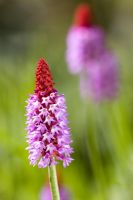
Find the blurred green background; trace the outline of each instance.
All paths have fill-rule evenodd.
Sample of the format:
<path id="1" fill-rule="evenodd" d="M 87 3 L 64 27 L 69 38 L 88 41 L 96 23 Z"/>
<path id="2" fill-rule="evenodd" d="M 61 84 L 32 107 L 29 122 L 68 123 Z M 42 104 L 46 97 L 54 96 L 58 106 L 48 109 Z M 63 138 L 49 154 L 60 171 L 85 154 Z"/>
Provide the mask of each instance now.
<path id="1" fill-rule="evenodd" d="M 75 6 L 82 1 L 75 0 L 69 1 L 55 0 L 1 0 L 0 3 L 0 200 L 35 200 L 39 199 L 40 190 L 47 180 L 47 169 L 41 169 L 29 166 L 28 158 L 28 154 L 24 148 L 27 146 L 25 137 L 26 133 L 25 128 L 25 102 L 29 94 L 34 92 L 34 74 L 36 63 L 40 57 L 44 57 L 50 65 L 52 70 L 54 81 L 59 92 L 65 94 L 68 108 L 70 125 L 72 134 L 74 151 L 73 158 L 75 159 L 69 167 L 65 169 L 60 165 L 58 168 L 62 174 L 64 184 L 71 192 L 72 196 L 72 200 L 133 200 L 133 137 L 132 133 L 133 129 L 133 124 L 132 120 L 133 116 L 133 91 L 132 87 L 133 83 L 133 62 L 132 58 L 133 46 L 133 1 L 129 0 L 95 0 L 85 1 L 92 5 L 96 23 L 100 25 L 105 29 L 108 44 L 116 54 L 118 58 L 120 67 L 120 93 L 118 99 L 113 102 L 108 102 L 97 105 L 92 102 L 84 102 L 81 98 L 79 92 L 79 82 L 78 77 L 69 75 L 65 61 L 66 36 L 69 28 L 72 22 L 72 18 Z"/>

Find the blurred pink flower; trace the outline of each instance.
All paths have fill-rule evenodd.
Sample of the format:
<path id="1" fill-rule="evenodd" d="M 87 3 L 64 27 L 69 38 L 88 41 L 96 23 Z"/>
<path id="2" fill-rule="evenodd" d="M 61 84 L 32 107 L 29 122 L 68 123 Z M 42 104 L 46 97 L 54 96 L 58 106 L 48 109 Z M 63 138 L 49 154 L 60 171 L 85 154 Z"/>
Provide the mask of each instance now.
<path id="1" fill-rule="evenodd" d="M 52 200 L 52 198 L 50 188 L 51 187 L 47 186 L 43 188 L 41 192 L 40 200 Z M 70 195 L 69 191 L 65 188 L 61 186 L 62 187 L 59 187 L 60 196 L 60 200 L 70 200 Z"/>
<path id="2" fill-rule="evenodd" d="M 66 60 L 68 64 L 68 68 L 70 72 L 70 73 L 74 74 L 79 73 L 83 70 L 85 70 L 88 66 L 88 62 L 95 59 L 96 58 L 101 56 L 105 50 L 105 40 L 104 33 L 102 29 L 98 27 L 93 25 L 92 20 L 92 15 L 90 6 L 86 4 L 80 4 L 76 9 L 74 16 L 74 22 L 72 26 L 71 26 L 67 36 L 67 41 Z"/>
<path id="3" fill-rule="evenodd" d="M 77 7 L 75 12 L 74 19 L 74 23 L 70 29 L 67 36 L 67 41 L 66 58 L 68 66 L 70 73 L 75 74 L 80 74 L 80 88 L 81 96 L 85 98 L 91 97 L 98 101 L 106 99 L 111 99 L 116 97 L 118 89 L 118 67 L 116 59 L 114 55 L 110 52 L 109 52 L 106 44 L 105 37 L 103 30 L 97 26 L 93 25 L 92 19 L 92 15 L 90 6 L 86 4 L 82 4 Z"/>

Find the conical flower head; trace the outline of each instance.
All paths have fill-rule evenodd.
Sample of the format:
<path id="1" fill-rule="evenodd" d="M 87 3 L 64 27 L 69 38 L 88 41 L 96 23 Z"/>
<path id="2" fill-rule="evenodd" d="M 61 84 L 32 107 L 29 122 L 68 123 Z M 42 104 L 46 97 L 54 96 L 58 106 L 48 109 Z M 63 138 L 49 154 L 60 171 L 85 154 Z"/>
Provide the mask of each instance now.
<path id="1" fill-rule="evenodd" d="M 36 87 L 35 89 L 36 93 L 43 92 L 45 93 L 45 96 L 49 95 L 52 91 L 53 93 L 54 88 L 53 90 L 53 82 L 50 70 L 48 65 L 43 58 L 41 58 L 38 63 L 37 65 L 36 76 Z"/>
<path id="2" fill-rule="evenodd" d="M 92 23 L 92 14 L 90 6 L 87 4 L 81 4 L 76 8 L 74 16 L 74 24 L 78 26 L 82 26 L 87 27 L 91 25 Z"/>
<path id="3" fill-rule="evenodd" d="M 66 59 L 70 73 L 75 74 L 81 73 L 81 72 L 87 68 L 88 68 L 88 61 L 89 63 L 91 59 L 92 60 L 99 58 L 106 50 L 105 43 L 105 37 L 104 33 L 102 29 L 98 27 L 93 25 L 92 21 L 92 17 L 91 8 L 86 4 L 82 4 L 77 7 L 74 17 L 74 22 L 70 29 L 68 33 L 66 42 L 67 44 L 66 55 Z"/>
<path id="4" fill-rule="evenodd" d="M 30 96 L 27 102 L 29 104 L 26 106 L 27 114 L 27 130 L 28 132 L 27 137 L 27 141 L 29 145 L 26 149 L 29 151 L 29 155 L 30 165 L 34 165 L 38 164 L 38 166 L 43 168 L 49 165 L 57 164 L 57 160 L 62 160 L 64 166 L 67 166 L 72 160 L 71 156 L 70 156 L 73 151 L 70 145 L 71 141 L 70 134 L 70 130 L 68 127 L 67 115 L 64 95 L 59 95 L 57 91 L 53 87 L 53 83 L 49 67 L 44 60 L 45 59 L 40 59 L 37 66 L 36 75 L 36 85 L 34 94 Z"/>

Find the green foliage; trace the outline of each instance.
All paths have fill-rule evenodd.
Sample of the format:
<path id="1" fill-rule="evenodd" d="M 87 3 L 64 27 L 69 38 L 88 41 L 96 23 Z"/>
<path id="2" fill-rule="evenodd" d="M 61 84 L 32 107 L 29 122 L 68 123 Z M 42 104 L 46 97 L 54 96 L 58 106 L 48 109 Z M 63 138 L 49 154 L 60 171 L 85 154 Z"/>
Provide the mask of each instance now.
<path id="1" fill-rule="evenodd" d="M 78 84 L 78 78 L 69 74 L 65 62 L 65 38 L 67 31 L 67 24 L 60 25 L 64 19 L 60 19 L 56 27 L 49 25 L 50 28 L 40 32 L 28 33 L 23 37 L 22 33 L 17 35 L 20 43 L 14 49 L 14 42 L 9 51 L 6 49 L 5 54 L 1 54 L 0 61 L 0 146 L 0 200 L 35 200 L 39 199 L 40 190 L 47 181 L 47 169 L 40 169 L 29 166 L 28 158 L 28 154 L 25 149 L 26 145 L 25 116 L 25 107 L 28 94 L 32 93 L 34 89 L 34 71 L 37 60 L 43 55 L 46 59 L 51 67 L 56 87 L 60 93 L 65 93 L 68 108 L 69 118 L 73 141 L 73 145 L 75 152 L 73 155 L 74 159 L 73 163 L 66 169 L 58 165 L 58 168 L 62 174 L 64 185 L 69 188 L 72 194 L 72 200 L 133 200 L 133 192 L 132 188 L 133 182 L 132 178 L 133 174 L 132 166 L 133 162 L 132 134 L 133 128 L 132 122 L 133 114 L 132 104 L 133 100 L 132 87 L 133 83 L 132 72 L 132 35 L 128 29 L 123 31 L 123 21 L 119 20 L 113 28 L 112 34 L 108 37 L 108 41 L 118 56 L 120 67 L 120 93 L 116 101 L 112 102 L 106 102 L 99 104 L 89 101 L 85 102 L 80 98 Z M 23 54 L 19 49 L 24 49 Z"/>

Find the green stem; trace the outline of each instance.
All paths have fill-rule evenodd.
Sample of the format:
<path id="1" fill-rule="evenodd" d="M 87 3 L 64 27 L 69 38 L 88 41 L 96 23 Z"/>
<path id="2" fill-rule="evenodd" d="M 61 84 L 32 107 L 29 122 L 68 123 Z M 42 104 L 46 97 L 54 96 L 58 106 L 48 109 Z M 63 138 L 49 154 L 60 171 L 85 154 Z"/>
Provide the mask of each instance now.
<path id="1" fill-rule="evenodd" d="M 56 172 L 56 168 L 54 164 L 53 166 L 49 166 L 48 168 L 49 176 L 50 185 L 52 196 L 52 200 L 60 200 L 60 198 L 58 184 Z"/>

